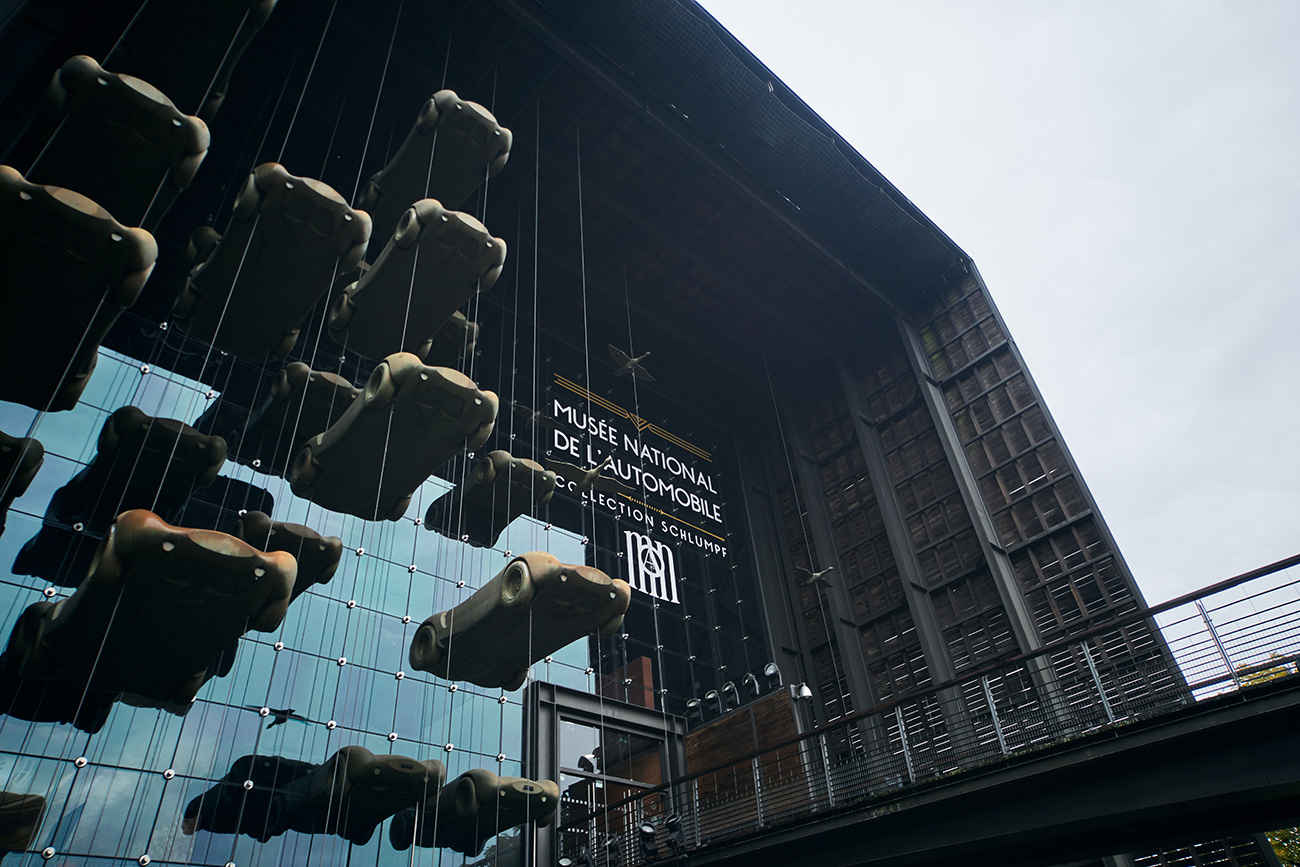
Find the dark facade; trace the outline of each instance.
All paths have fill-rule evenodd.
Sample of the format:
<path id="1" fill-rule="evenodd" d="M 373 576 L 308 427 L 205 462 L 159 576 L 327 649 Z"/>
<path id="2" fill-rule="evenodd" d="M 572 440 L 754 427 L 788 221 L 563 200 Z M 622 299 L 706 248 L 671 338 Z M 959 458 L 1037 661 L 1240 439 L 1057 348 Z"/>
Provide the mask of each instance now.
<path id="1" fill-rule="evenodd" d="M 174 525 L 229 533 L 253 509 L 339 539 L 338 570 L 300 594 L 272 629 L 248 632 L 219 657 L 191 707 L 109 700 L 94 732 L 59 721 L 58 687 L 6 674 L 12 701 L 0 724 L 0 789 L 35 816 L 25 850 L 70 863 L 351 863 L 408 863 L 420 822 L 329 801 L 284 833 L 275 812 L 344 746 L 446 766 L 448 782 L 474 769 L 559 783 L 560 820 L 536 830 L 530 819 L 482 818 L 489 860 L 593 850 L 603 864 L 610 844 L 632 857 L 633 818 L 615 810 L 584 831 L 579 817 L 737 748 L 709 724 L 741 704 L 753 730 L 784 735 L 947 682 L 1142 608 L 1145 603 L 971 259 L 702 10 L 689 1 L 214 2 L 204 18 L 176 17 L 158 0 L 147 1 L 13 3 L 0 36 L 0 148 L 27 181 L 58 186 L 79 166 L 69 135 L 93 157 L 112 115 L 93 123 L 49 114 L 50 77 L 69 56 L 91 55 L 109 72 L 136 74 L 206 121 L 212 142 L 183 191 L 164 181 L 139 218 L 157 239 L 157 264 L 138 296 L 104 332 L 93 376 L 68 409 L 17 398 L 0 405 L 3 432 L 41 441 L 45 463 L 11 507 L 0 545 L 0 606 L 5 634 L 17 634 L 32 603 L 72 598 L 118 511 L 99 500 L 153 509 Z M 484 106 L 513 138 L 505 165 L 474 178 L 457 209 L 480 221 L 508 252 L 496 282 L 458 305 L 478 334 L 455 336 L 445 363 L 500 400 L 491 433 L 438 466 L 407 503 L 365 518 L 303 491 L 293 449 L 266 439 L 267 419 L 294 362 L 337 377 L 339 393 L 365 386 L 382 358 L 330 319 L 351 280 L 328 262 L 307 295 L 299 336 L 284 358 L 227 349 L 245 302 L 231 302 L 204 333 L 183 304 L 199 227 L 234 233 L 248 173 L 265 162 L 326 185 L 355 207 L 371 177 L 394 159 L 426 100 L 445 88 Z M 411 670 L 407 653 L 423 618 L 463 603 L 517 555 L 537 549 L 629 582 L 632 603 L 618 629 L 536 654 L 523 691 Z M 178 445 L 153 474 L 94 475 L 103 424 L 126 406 L 221 437 L 229 454 L 212 476 L 173 492 Z M 1102 659 L 1057 656 L 1037 675 L 1085 691 L 1091 665 L 1127 695 L 1180 696 L 1186 689 L 1161 636 L 1142 623 L 1101 635 Z M 560 473 L 555 494 L 481 535 L 464 500 L 446 497 L 495 449 Z M 15 329 L 3 353 L 6 378 L 69 360 L 41 355 L 57 334 L 95 330 L 72 299 Z M 46 294 L 36 230 L 9 220 L 10 255 L 24 264 L 5 291 L 13 311 Z M 133 626 L 160 630 L 159 655 L 193 641 L 184 610 L 165 608 Z M 465 639 L 460 653 L 534 645 L 531 627 Z M 758 702 L 799 683 L 812 691 L 811 714 Z M 418 288 L 415 276 L 386 321 L 408 320 Z M 924 742 L 934 723 L 924 715 L 899 721 L 914 742 Z M 95 520 L 61 507 L 78 489 L 94 502 Z M 68 692 L 80 714 L 96 675 L 86 674 Z M 396 465 L 407 458 L 386 429 L 379 453 Z M 371 269 L 390 238 L 370 238 Z"/>

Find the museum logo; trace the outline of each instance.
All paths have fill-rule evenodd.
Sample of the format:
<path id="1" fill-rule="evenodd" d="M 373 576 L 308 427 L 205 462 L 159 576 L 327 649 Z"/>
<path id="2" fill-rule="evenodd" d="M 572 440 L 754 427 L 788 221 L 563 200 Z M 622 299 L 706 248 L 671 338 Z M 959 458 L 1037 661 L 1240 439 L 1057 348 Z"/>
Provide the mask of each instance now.
<path id="1" fill-rule="evenodd" d="M 632 530 L 625 530 L 625 550 L 629 574 L 629 586 L 665 602 L 678 603 L 676 566 L 672 549 L 664 543 Z"/>

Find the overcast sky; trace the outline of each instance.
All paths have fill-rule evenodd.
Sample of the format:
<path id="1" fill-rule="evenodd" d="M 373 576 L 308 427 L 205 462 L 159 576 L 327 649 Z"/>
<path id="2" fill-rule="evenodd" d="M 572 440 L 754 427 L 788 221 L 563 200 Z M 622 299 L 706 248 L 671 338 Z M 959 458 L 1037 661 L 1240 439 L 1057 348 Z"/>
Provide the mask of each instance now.
<path id="1" fill-rule="evenodd" d="M 1300 74 L 1300 2 L 962 0 L 702 0 L 713 14 L 972 257 L 986 281 L 1131 568 L 1152 604 L 1300 551 L 1300 459 L 1296 453 L 1300 358 Z"/>

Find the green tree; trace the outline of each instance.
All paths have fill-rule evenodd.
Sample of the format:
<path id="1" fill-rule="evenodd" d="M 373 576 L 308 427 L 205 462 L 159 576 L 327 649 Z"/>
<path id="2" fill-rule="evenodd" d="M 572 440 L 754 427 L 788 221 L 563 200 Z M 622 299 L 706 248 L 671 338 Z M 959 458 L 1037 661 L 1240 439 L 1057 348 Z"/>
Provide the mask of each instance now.
<path id="1" fill-rule="evenodd" d="M 1293 827 L 1267 833 L 1267 837 L 1283 867 L 1300 867 L 1300 828 Z"/>
<path id="2" fill-rule="evenodd" d="M 1238 679 L 1243 687 L 1289 676 L 1300 672 L 1300 665 L 1295 662 L 1293 657 L 1287 657 L 1275 652 L 1270 653 L 1268 663 L 1238 666 L 1236 670 Z"/>

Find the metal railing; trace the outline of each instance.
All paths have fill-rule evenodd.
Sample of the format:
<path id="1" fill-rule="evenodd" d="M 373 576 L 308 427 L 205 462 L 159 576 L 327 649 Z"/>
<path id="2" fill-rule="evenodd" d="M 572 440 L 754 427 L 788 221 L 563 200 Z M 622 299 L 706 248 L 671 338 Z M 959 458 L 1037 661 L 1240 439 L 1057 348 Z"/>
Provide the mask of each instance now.
<path id="1" fill-rule="evenodd" d="M 910 787 L 939 784 L 964 772 L 1101 730 L 1178 711 L 1208 698 L 1300 674 L 1300 571 L 1300 554 L 1150 608 L 1128 613 L 1027 654 L 972 673 L 919 694 L 900 697 L 719 767 L 700 770 L 676 781 L 616 801 L 599 811 L 565 810 L 570 819 L 559 831 L 564 850 L 575 840 L 588 841 L 593 864 L 606 867 L 660 860 L 809 820 L 818 815 L 891 799 Z"/>

